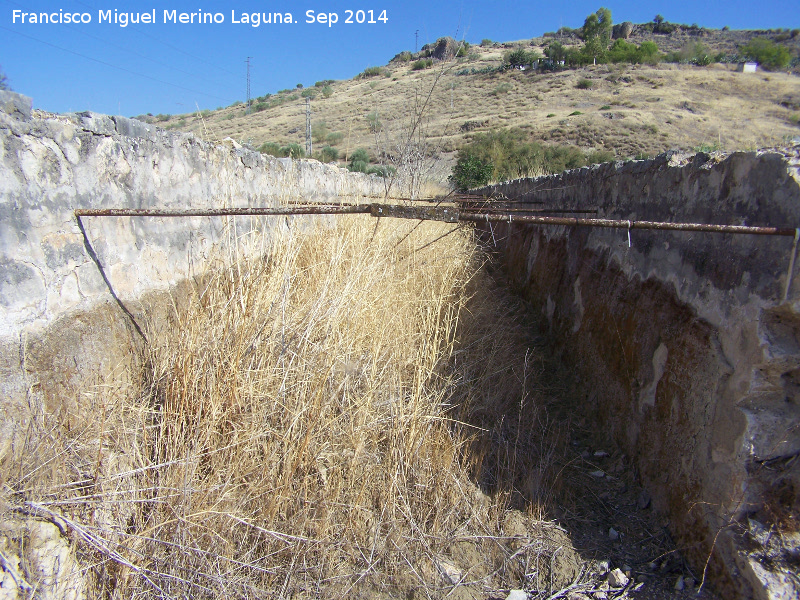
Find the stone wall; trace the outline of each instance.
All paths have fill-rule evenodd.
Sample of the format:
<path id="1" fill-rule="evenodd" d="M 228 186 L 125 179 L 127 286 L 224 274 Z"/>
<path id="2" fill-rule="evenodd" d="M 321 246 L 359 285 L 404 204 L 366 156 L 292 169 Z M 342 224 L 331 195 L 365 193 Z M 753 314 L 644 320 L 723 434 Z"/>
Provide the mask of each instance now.
<path id="1" fill-rule="evenodd" d="M 32 111 L 30 98 L 0 90 L 0 390 L 5 401 L 0 405 L 0 465 L 14 456 L 24 430 L 32 393 L 54 412 L 92 382 L 133 359 L 144 300 L 169 289 L 214 265 L 225 264 L 263 248 L 262 243 L 276 227 L 285 227 L 286 217 L 190 218 L 74 218 L 74 208 L 193 208 L 276 206 L 290 200 L 316 202 L 385 197 L 383 180 L 308 160 L 274 159 L 235 144 L 211 145 L 187 134 L 171 133 L 134 120 L 89 113 L 59 115 Z M 312 217 L 293 217 L 311 223 Z"/>
<path id="2" fill-rule="evenodd" d="M 800 331 L 800 264 L 796 263 L 788 297 L 784 300 L 793 246 L 793 238 L 709 233 L 631 230 L 612 229 L 501 224 L 487 230 L 502 252 L 512 283 L 542 315 L 542 329 L 551 339 L 557 354 L 574 369 L 585 411 L 634 461 L 644 486 L 650 490 L 656 508 L 669 516 L 673 533 L 700 574 L 714 546 L 709 574 L 726 597 L 770 597 L 777 590 L 795 598 L 788 572 L 796 572 L 800 482 Z M 549 177 L 514 181 L 484 190 L 538 202 L 549 208 L 597 208 L 597 216 L 618 219 L 800 227 L 800 147 L 784 152 L 739 153 L 728 155 L 663 155 L 653 160 L 592 166 Z M 773 532 L 772 542 L 758 544 L 757 529 Z"/>

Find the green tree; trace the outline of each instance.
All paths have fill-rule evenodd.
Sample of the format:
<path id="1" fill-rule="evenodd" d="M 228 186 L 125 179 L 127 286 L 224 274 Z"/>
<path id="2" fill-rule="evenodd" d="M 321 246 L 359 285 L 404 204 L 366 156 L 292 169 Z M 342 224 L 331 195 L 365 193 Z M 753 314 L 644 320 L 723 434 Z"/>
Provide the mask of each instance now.
<path id="1" fill-rule="evenodd" d="M 593 63 L 601 62 L 609 46 L 612 35 L 613 28 L 613 24 L 610 10 L 602 6 L 597 12 L 589 15 L 586 19 L 583 28 L 584 47 L 583 52 Z"/>
<path id="2" fill-rule="evenodd" d="M 11 90 L 7 77 L 3 71 L 1 67 L 0 68 L 0 90 Z"/>
<path id="3" fill-rule="evenodd" d="M 520 47 L 505 53 L 503 61 L 503 65 L 508 68 L 523 68 L 531 66 L 538 57 L 536 53 L 532 51 L 528 51 L 521 47 Z"/>
<path id="4" fill-rule="evenodd" d="M 453 169 L 449 179 L 459 191 L 464 191 L 486 185 L 490 181 L 494 168 L 491 163 L 480 159 L 468 153 L 463 154 L 459 151 L 459 157 L 456 164 Z"/>
<path id="5" fill-rule="evenodd" d="M 567 48 L 562 44 L 558 41 L 551 41 L 547 48 L 545 50 L 545 55 L 550 59 L 555 62 L 565 61 L 567 56 Z"/>
<path id="6" fill-rule="evenodd" d="M 760 37 L 755 37 L 749 41 L 746 45 L 740 47 L 740 53 L 744 56 L 771 70 L 776 70 L 785 69 L 791 63 L 791 55 L 785 47 L 768 39 Z"/>

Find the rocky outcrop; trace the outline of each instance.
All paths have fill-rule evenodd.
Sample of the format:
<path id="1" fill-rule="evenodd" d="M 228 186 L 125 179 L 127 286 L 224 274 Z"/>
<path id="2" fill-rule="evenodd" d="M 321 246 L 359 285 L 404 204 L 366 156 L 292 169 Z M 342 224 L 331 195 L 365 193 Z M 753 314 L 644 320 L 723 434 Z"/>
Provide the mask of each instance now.
<path id="1" fill-rule="evenodd" d="M 634 461 L 655 508 L 670 517 L 672 531 L 700 574 L 712 554 L 707 574 L 725 597 L 784 597 L 785 589 L 774 590 L 797 550 L 788 536 L 800 520 L 800 261 L 791 261 L 797 246 L 790 237 L 569 227 L 506 226 L 492 227 L 514 285 L 542 315 L 542 332 L 551 338 L 555 353 L 572 367 L 584 395 L 585 411 Z M 800 227 L 800 146 L 785 151 L 710 155 L 667 154 L 650 161 L 598 165 L 550 177 L 510 182 L 489 189 L 512 198 L 534 200 L 546 207 L 565 209 L 597 208 L 597 216 L 617 219 Z M 761 547 L 758 537 L 747 533 L 751 521 L 788 543 L 779 550 Z"/>
<path id="2" fill-rule="evenodd" d="M 440 60 L 446 60 L 455 57 L 462 45 L 450 36 L 437 39 L 436 44 L 427 44 L 422 47 L 421 52 L 422 56 L 428 56 Z"/>
<path id="3" fill-rule="evenodd" d="M 633 32 L 634 27 L 632 22 L 627 21 L 613 26 L 612 33 L 612 39 L 621 39 L 626 40 L 630 37 Z"/>

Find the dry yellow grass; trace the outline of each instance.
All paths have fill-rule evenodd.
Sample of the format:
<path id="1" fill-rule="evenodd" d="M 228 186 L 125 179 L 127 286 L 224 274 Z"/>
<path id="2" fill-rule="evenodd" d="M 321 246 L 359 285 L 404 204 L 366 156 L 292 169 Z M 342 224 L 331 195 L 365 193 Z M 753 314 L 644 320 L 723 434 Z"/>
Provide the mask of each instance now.
<path id="1" fill-rule="evenodd" d="M 343 156 L 362 146 L 374 156 L 394 154 L 391 143 L 412 116 L 416 99 L 434 90 L 424 119 L 430 155 L 439 159 L 436 177 L 444 182 L 453 161 L 453 153 L 475 132 L 504 127 L 526 128 L 533 140 L 576 144 L 584 148 L 612 150 L 621 158 L 643 154 L 654 154 L 671 149 L 689 150 L 704 145 L 718 145 L 722 150 L 733 151 L 775 146 L 800 133 L 792 118 L 797 109 L 780 103 L 797 96 L 797 76 L 784 73 L 738 74 L 732 65 L 695 66 L 666 64 L 656 66 L 599 65 L 547 75 L 515 71 L 457 76 L 458 71 L 496 66 L 502 61 L 503 48 L 470 47 L 471 57 L 436 65 L 430 69 L 414 72 L 408 63 L 387 65 L 388 76 L 338 81 L 332 84 L 333 94 L 328 99 L 319 94 L 312 103 L 313 122 L 324 122 L 329 130 L 343 135 L 336 147 Z M 265 142 L 305 144 L 305 100 L 299 97 L 280 106 L 245 116 L 243 106 L 221 109 L 206 116 L 207 133 L 197 115 L 186 115 L 178 128 L 194 132 L 204 138 L 221 139 L 228 136 L 258 146 Z M 369 130 L 369 114 L 376 112 L 384 130 L 377 135 Z M 578 89 L 575 84 L 584 77 L 594 81 L 593 89 Z M 175 126 L 181 121 L 175 117 L 162 125 Z M 511 90 L 504 93 L 492 93 L 505 85 Z"/>
<path id="2" fill-rule="evenodd" d="M 414 224 L 359 216 L 338 219 L 335 225 L 275 230 L 262 259 L 213 272 L 174 296 L 169 310 L 150 310 L 142 372 L 125 374 L 83 394 L 71 415 L 36 414 L 19 460 L 4 469 L 7 507 L 67 517 L 95 597 L 289 597 L 469 597 L 525 584 L 543 590 L 561 589 L 578 575 L 577 559 L 564 532 L 540 517 L 552 475 L 553 432 L 548 432 L 533 384 L 534 357 L 527 349 L 518 311 L 491 283 L 471 230 L 435 223 Z"/>

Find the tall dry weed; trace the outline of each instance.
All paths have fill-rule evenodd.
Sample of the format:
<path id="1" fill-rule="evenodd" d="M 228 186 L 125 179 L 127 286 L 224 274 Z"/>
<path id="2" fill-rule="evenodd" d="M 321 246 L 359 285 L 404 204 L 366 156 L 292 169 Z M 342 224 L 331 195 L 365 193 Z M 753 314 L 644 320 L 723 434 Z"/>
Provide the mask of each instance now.
<path id="1" fill-rule="evenodd" d="M 143 370 L 136 385 L 98 387 L 85 395 L 95 417 L 68 433 L 53 421 L 47 451 L 27 458 L 13 487 L 25 488 L 38 515 L 66 515 L 98 597 L 290 597 L 447 595 L 457 583 L 463 597 L 530 582 L 547 587 L 574 576 L 574 564 L 553 564 L 564 534 L 533 512 L 511 514 L 508 503 L 535 498 L 546 477 L 547 462 L 530 462 L 550 451 L 531 384 L 535 362 L 526 350 L 516 310 L 499 295 L 481 267 L 486 260 L 467 228 L 448 233 L 452 225 L 410 223 L 356 217 L 339 219 L 333 227 L 276 229 L 263 257 L 212 272 L 175 297 L 168 317 L 149 318 Z"/>

